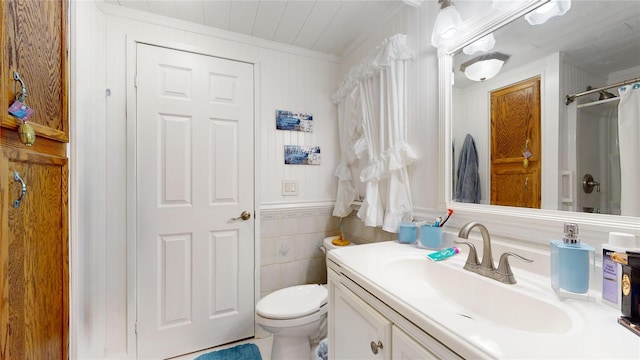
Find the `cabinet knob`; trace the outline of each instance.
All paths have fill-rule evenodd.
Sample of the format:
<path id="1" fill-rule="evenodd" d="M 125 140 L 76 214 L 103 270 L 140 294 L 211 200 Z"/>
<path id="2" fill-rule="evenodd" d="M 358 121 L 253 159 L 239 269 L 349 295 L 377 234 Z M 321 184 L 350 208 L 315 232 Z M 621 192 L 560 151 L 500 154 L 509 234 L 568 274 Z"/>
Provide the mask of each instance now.
<path id="1" fill-rule="evenodd" d="M 379 349 L 383 349 L 383 344 L 379 341 L 376 343 L 373 341 L 372 340 L 370 344 L 371 348 L 371 349 L 374 355 L 378 354 L 379 350 Z"/>

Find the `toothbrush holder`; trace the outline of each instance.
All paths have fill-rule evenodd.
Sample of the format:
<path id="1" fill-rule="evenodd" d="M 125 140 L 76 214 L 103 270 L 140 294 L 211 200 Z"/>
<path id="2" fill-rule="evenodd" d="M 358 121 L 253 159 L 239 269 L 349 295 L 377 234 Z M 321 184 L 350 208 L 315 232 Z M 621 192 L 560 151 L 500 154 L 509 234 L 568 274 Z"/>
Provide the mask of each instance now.
<path id="1" fill-rule="evenodd" d="M 423 224 L 420 229 L 420 240 L 418 244 L 421 247 L 431 249 L 440 249 L 442 246 L 442 228 L 434 226 L 430 224 Z"/>
<path id="2" fill-rule="evenodd" d="M 417 231 L 418 225 L 412 222 L 401 222 L 399 225 L 398 240 L 400 243 L 409 244 L 415 243 L 417 239 Z"/>

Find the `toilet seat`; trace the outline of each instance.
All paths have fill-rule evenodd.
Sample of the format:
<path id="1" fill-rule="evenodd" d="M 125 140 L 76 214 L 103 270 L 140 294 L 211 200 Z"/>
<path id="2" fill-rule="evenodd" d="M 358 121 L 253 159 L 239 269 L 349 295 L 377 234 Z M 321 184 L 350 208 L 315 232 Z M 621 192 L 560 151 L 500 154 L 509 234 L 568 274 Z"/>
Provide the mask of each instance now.
<path id="1" fill-rule="evenodd" d="M 260 314 L 256 314 L 256 322 L 262 326 L 277 328 L 295 328 L 295 327 L 308 325 L 322 320 L 326 316 L 328 309 L 328 304 L 324 304 L 321 308 L 317 309 L 316 312 L 310 314 L 302 317 L 286 319 L 274 319 L 262 316 Z"/>
<path id="2" fill-rule="evenodd" d="M 327 304 L 328 293 L 326 288 L 322 285 L 312 284 L 306 285 L 294 286 L 278 290 L 268 295 L 259 301 L 256 306 L 256 311 L 259 316 L 263 318 L 281 320 L 302 318 L 320 311 L 323 306 Z"/>

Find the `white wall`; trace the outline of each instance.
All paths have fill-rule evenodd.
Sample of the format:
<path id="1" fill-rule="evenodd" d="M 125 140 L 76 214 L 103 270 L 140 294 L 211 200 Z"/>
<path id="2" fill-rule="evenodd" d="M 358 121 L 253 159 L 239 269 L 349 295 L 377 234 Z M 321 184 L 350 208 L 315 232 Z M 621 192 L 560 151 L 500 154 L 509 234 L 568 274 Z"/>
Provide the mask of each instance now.
<path id="1" fill-rule="evenodd" d="M 92 358 L 103 352 L 107 342 L 106 326 L 108 306 L 106 299 L 106 265 L 109 260 L 107 250 L 107 216 L 106 145 L 106 118 L 105 73 L 106 59 L 104 46 L 106 19 L 93 2 L 73 2 L 70 8 L 72 19 L 70 29 L 71 35 L 70 58 L 71 75 L 70 84 L 70 180 L 70 231 L 71 251 L 70 274 L 71 291 L 70 358 Z M 121 319 L 121 313 L 114 316 Z"/>
<path id="2" fill-rule="evenodd" d="M 271 207 L 285 204 L 320 203 L 334 203 L 337 190 L 337 179 L 333 175 L 340 157 L 337 124 L 337 110 L 331 101 L 331 97 L 337 85 L 336 75 L 338 63 L 307 56 L 294 55 L 282 51 L 269 49 L 260 49 L 260 59 L 261 103 L 259 114 L 262 127 L 260 159 L 258 163 L 261 175 L 261 203 L 263 207 Z M 313 114 L 313 133 L 275 130 L 275 109 L 309 113 Z M 283 145 L 319 145 L 321 149 L 321 166 L 285 165 L 283 158 Z M 293 179 L 298 181 L 299 196 L 282 196 L 282 179 Z"/>
<path id="3" fill-rule="evenodd" d="M 301 49 L 163 18 L 109 5 L 78 1 L 71 3 L 73 37 L 71 61 L 74 77 L 71 82 L 73 104 L 72 111 L 72 193 L 77 195 L 72 201 L 72 271 L 73 299 L 78 301 L 72 310 L 77 341 L 72 343 L 72 353 L 81 359 L 135 358 L 135 339 L 133 335 L 135 300 L 135 283 L 128 277 L 135 264 L 135 249 L 131 242 L 131 221 L 135 208 L 130 206 L 127 182 L 132 180 L 130 164 L 133 143 L 126 140 L 130 125 L 126 115 L 134 110 L 127 101 L 132 82 L 134 65 L 132 58 L 133 42 L 137 40 L 200 53 L 256 63 L 257 78 L 256 111 L 259 151 L 256 163 L 259 168 L 257 190 L 258 206 L 270 210 L 326 206 L 335 201 L 336 181 L 333 173 L 337 165 L 338 151 L 336 110 L 329 97 L 337 86 L 338 58 Z M 275 109 L 309 112 L 314 115 L 315 131 L 309 134 L 275 131 Z M 319 166 L 284 166 L 283 144 L 321 145 L 323 163 Z M 282 178 L 299 180 L 299 195 L 295 197 L 281 197 Z"/>

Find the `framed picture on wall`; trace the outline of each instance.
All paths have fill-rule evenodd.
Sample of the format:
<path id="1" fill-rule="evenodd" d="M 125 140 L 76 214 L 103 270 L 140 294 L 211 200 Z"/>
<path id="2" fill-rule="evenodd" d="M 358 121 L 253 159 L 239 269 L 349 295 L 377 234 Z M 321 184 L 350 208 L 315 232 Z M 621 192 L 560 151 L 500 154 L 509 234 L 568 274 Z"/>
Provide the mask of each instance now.
<path id="1" fill-rule="evenodd" d="M 285 164 L 292 165 L 320 165 L 321 155 L 319 146 L 310 146 L 288 145 L 284 145 L 284 160 Z"/>
<path id="2" fill-rule="evenodd" d="M 279 130 L 287 130 L 307 132 L 313 132 L 313 118 L 312 114 L 302 113 L 298 113 L 290 111 L 282 110 L 276 110 L 276 128 Z"/>

